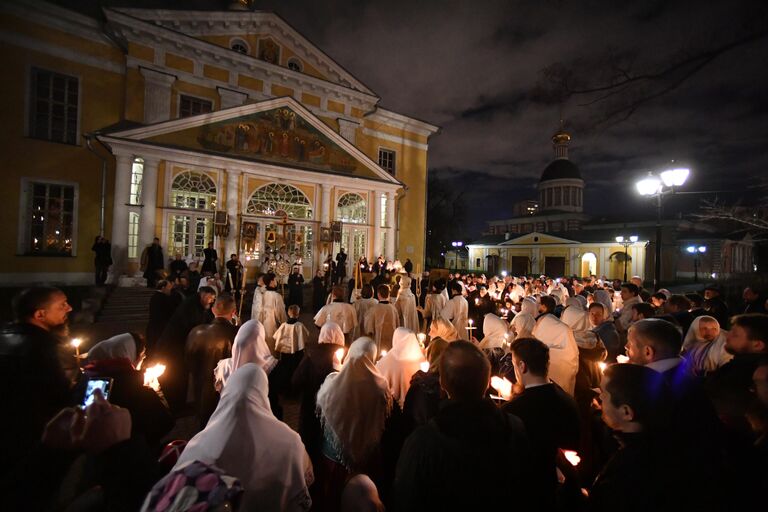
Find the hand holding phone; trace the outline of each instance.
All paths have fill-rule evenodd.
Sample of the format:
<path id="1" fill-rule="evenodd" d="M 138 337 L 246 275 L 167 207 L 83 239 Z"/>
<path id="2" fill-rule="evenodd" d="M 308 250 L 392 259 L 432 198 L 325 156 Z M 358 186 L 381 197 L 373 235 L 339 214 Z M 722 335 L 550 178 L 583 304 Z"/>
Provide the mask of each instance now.
<path id="1" fill-rule="evenodd" d="M 94 393 L 96 389 L 100 390 L 105 400 L 108 400 L 112 385 L 114 379 L 108 378 L 104 378 L 100 379 L 90 379 L 87 381 L 85 394 L 81 407 L 86 408 L 94 402 Z"/>

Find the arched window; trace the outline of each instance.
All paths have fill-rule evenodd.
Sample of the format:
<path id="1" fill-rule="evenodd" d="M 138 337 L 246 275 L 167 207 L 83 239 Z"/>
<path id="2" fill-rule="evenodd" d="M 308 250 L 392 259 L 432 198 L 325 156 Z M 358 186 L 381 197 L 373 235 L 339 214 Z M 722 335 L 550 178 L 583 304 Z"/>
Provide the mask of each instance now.
<path id="1" fill-rule="evenodd" d="M 192 171 L 185 171 L 176 176 L 173 181 L 171 189 L 171 202 L 173 207 L 180 208 L 208 210 L 215 208 L 216 198 L 216 186 L 213 180 L 205 173 Z"/>
<path id="2" fill-rule="evenodd" d="M 367 201 L 360 195 L 356 193 L 346 193 L 340 197 L 337 204 L 336 219 L 345 223 L 352 223 L 365 224 L 367 221 Z"/>
<path id="3" fill-rule="evenodd" d="M 235 51 L 246 55 L 249 54 L 249 47 L 247 43 L 241 39 L 235 38 L 230 41 L 230 48 Z"/>
<path id="4" fill-rule="evenodd" d="M 246 213 L 250 214 L 265 215 L 274 215 L 277 211 L 282 210 L 286 212 L 289 217 L 300 219 L 312 219 L 312 209 L 310 201 L 304 193 L 299 189 L 291 185 L 274 183 L 270 183 L 259 188 L 252 194 L 247 204 Z"/>
<path id="5" fill-rule="evenodd" d="M 581 276 L 584 277 L 597 274 L 596 268 L 597 258 L 594 253 L 588 252 L 583 255 L 581 259 Z"/>

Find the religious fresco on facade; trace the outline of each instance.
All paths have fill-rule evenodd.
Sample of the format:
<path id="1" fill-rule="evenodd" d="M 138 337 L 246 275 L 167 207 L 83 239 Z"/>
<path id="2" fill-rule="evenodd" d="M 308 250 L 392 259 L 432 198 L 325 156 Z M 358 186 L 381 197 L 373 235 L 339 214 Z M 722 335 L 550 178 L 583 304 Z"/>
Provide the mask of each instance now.
<path id="1" fill-rule="evenodd" d="M 306 168 L 313 170 L 347 173 L 376 177 L 373 172 L 290 108 L 278 108 L 239 117 L 149 138 L 148 141 L 185 147 L 196 146 L 203 149 L 232 156 L 238 156 L 266 162 Z"/>

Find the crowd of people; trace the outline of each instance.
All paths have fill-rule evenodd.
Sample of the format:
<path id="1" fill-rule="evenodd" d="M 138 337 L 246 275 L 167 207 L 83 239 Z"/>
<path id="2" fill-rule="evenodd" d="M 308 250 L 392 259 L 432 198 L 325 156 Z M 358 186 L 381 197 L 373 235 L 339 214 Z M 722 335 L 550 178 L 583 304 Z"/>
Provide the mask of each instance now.
<path id="1" fill-rule="evenodd" d="M 743 306 L 727 305 L 716 286 L 707 287 L 702 295 L 646 291 L 639 277 L 624 283 L 594 277 L 562 278 L 413 273 L 412 265 L 366 264 L 366 276 L 312 280 L 313 326 L 302 323 L 303 294 L 294 289 L 284 295 L 275 273 L 260 274 L 244 315 L 225 288 L 158 279 L 146 331 L 125 333 L 96 343 L 78 358 L 65 345 L 70 307 L 65 294 L 56 288 L 29 288 L 13 298 L 15 321 L 0 331 L 0 377 L 4 391 L 2 496 L 9 509 L 126 510 L 488 510 L 533 507 L 539 510 L 740 510 L 762 502 L 768 478 L 768 321 L 764 297 L 754 288 L 745 289 Z M 193 416 L 196 433 L 189 441 L 168 438 L 176 421 Z M 110 379 L 109 393 L 95 391 L 92 405 L 80 407 L 90 380 Z M 301 401 L 296 432 L 283 421 L 286 400 Z M 147 374 L 161 362 L 166 370 L 153 381 Z M 303 292 L 303 278 L 293 277 L 292 286 Z"/>

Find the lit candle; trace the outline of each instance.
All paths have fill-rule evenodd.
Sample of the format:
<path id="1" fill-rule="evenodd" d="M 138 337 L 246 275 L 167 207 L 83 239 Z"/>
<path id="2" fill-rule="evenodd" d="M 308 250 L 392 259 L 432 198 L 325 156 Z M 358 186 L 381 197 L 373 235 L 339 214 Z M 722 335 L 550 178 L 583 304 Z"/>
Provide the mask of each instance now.
<path id="1" fill-rule="evenodd" d="M 382 358 L 386 356 L 387 354 L 387 350 L 382 350 L 381 352 L 381 356 Z"/>
<path id="2" fill-rule="evenodd" d="M 335 351 L 334 355 L 336 360 L 339 364 L 341 364 L 343 360 L 345 352 L 345 348 L 340 348 Z"/>
<path id="3" fill-rule="evenodd" d="M 425 347 L 426 334 L 422 333 L 418 333 L 417 336 L 418 341 L 420 346 L 423 351 Z"/>
<path id="4" fill-rule="evenodd" d="M 572 466 L 578 466 L 581 460 L 581 459 L 577 452 L 575 451 L 568 450 L 564 450 L 563 453 L 565 457 Z"/>
<path id="5" fill-rule="evenodd" d="M 602 374 L 602 372 L 604 372 L 607 367 L 607 364 L 604 362 L 598 362 L 598 366 Z"/>
<path id="6" fill-rule="evenodd" d="M 465 328 L 468 330 L 468 334 L 469 338 L 471 338 L 473 334 L 472 335 L 472 330 L 476 329 L 473 325 L 474 322 L 473 319 L 468 319 L 468 327 Z"/>
<path id="7" fill-rule="evenodd" d="M 479 298 L 475 298 L 475 305 L 479 305 L 480 298 L 479 300 Z"/>
<path id="8" fill-rule="evenodd" d="M 498 391 L 501 397 L 507 400 L 512 396 L 512 383 L 508 379 L 499 377 L 494 375 L 491 379 L 491 386 Z"/>
<path id="9" fill-rule="evenodd" d="M 79 347 L 83 341 L 79 338 L 73 338 L 71 341 L 71 345 L 75 348 L 76 354 L 76 358 L 79 364 L 80 356 Z"/>
<path id="10" fill-rule="evenodd" d="M 159 391 L 160 387 L 158 379 L 165 372 L 166 366 L 162 364 L 158 364 L 147 368 L 144 373 L 144 386 L 151 387 L 155 392 Z"/>
<path id="11" fill-rule="evenodd" d="M 617 362 L 621 364 L 628 363 L 629 361 L 629 357 L 625 355 L 617 355 Z"/>

